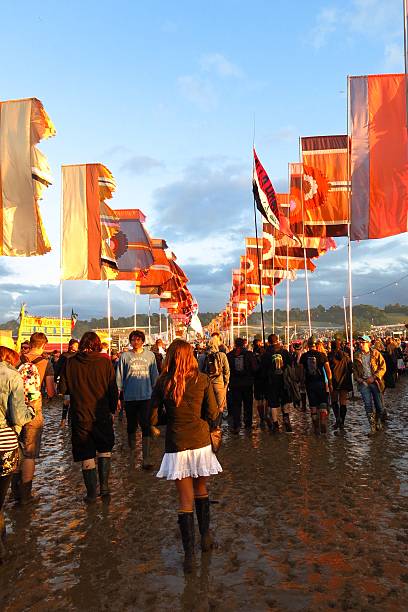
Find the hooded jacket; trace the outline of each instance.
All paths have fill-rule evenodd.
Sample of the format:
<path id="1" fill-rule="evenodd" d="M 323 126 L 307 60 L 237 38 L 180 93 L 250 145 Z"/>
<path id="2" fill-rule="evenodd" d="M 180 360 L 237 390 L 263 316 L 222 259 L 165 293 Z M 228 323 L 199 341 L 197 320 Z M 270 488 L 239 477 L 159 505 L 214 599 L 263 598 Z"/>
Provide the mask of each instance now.
<path id="1" fill-rule="evenodd" d="M 77 352 L 74 356 L 67 360 L 65 367 L 61 373 L 60 384 L 60 393 L 69 394 L 71 402 L 70 406 L 73 424 L 78 421 L 84 428 L 91 427 L 95 421 L 104 420 L 117 410 L 118 392 L 114 369 L 110 360 L 106 359 L 100 353 L 92 352 Z"/>
<path id="2" fill-rule="evenodd" d="M 31 421 L 34 415 L 33 411 L 25 403 L 24 396 L 23 381 L 18 371 L 6 362 L 0 362 L 0 429 L 7 427 L 12 427 L 17 434 L 20 433 L 22 426 Z"/>
<path id="3" fill-rule="evenodd" d="M 375 379 L 379 389 L 382 393 L 385 387 L 383 379 L 386 372 L 386 364 L 384 358 L 378 350 L 370 347 L 370 363 L 372 374 Z M 353 371 L 354 375 L 357 382 L 360 383 L 364 378 L 363 374 L 362 351 L 361 350 L 354 352 Z"/>

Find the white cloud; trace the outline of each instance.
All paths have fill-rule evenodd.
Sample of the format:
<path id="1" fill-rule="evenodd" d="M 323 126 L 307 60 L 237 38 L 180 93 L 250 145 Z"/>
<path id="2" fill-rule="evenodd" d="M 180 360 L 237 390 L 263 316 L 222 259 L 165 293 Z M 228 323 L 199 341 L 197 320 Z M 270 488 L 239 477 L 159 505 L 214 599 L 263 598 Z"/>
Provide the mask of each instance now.
<path id="1" fill-rule="evenodd" d="M 195 104 L 200 110 L 207 111 L 213 110 L 217 104 L 217 97 L 212 85 L 209 81 L 193 75 L 186 75 L 178 78 L 178 84 L 182 93 L 187 99 Z"/>
<path id="2" fill-rule="evenodd" d="M 201 67 L 204 71 L 208 72 L 212 72 L 222 77 L 232 77 L 239 78 L 243 76 L 243 74 L 240 68 L 231 62 L 223 55 L 219 53 L 210 53 L 202 56 L 200 62 Z"/>
<path id="3" fill-rule="evenodd" d="M 335 32 L 338 21 L 338 14 L 335 8 L 326 7 L 321 10 L 317 17 L 315 26 L 312 31 L 312 45 L 317 49 L 319 49 L 326 44 L 330 35 Z"/>
<path id="4" fill-rule="evenodd" d="M 374 37 L 383 40 L 389 48 L 385 55 L 391 54 L 391 60 L 394 61 L 394 40 L 396 36 L 400 36 L 402 21 L 402 9 L 400 0 L 352 0 L 340 10 L 331 5 L 325 7 L 317 14 L 315 26 L 312 31 L 311 45 L 319 49 L 329 42 L 330 37 L 336 33 L 343 35 L 352 33 L 367 37 Z"/>

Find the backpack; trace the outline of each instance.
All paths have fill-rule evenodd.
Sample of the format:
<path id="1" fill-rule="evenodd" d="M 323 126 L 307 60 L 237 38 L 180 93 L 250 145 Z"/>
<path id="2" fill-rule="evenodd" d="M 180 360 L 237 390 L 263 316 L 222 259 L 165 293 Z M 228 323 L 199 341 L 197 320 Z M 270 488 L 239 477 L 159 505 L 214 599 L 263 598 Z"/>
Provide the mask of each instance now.
<path id="1" fill-rule="evenodd" d="M 317 358 L 313 355 L 308 355 L 307 358 L 307 362 L 306 364 L 307 368 L 307 372 L 309 376 L 314 378 L 320 375 L 317 363 Z"/>
<path id="2" fill-rule="evenodd" d="M 216 379 L 221 375 L 222 371 L 218 354 L 213 352 L 206 354 L 204 367 L 204 371 L 208 375 L 210 379 Z"/>
<path id="3" fill-rule="evenodd" d="M 22 377 L 24 390 L 25 402 L 27 404 L 40 398 L 41 396 L 41 377 L 37 367 L 35 364 L 44 359 L 41 355 L 31 362 L 27 361 L 19 366 L 18 371 Z"/>

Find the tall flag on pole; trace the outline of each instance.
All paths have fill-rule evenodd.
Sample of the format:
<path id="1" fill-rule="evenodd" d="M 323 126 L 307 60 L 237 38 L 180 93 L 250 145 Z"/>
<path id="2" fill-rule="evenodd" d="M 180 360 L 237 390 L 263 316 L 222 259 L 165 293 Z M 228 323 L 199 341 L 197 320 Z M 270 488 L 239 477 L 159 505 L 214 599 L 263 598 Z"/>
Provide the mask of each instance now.
<path id="1" fill-rule="evenodd" d="M 42 255 L 50 251 L 51 247 L 43 225 L 38 202 L 42 197 L 43 190 L 51 184 L 50 170 L 46 157 L 35 145 L 41 140 L 56 135 L 56 130 L 41 102 L 35 98 L 0 102 L 0 256 L 28 256 Z"/>
<path id="2" fill-rule="evenodd" d="M 274 188 L 269 178 L 258 157 L 254 147 L 253 151 L 254 157 L 253 180 L 253 192 L 257 208 L 264 218 L 277 229 L 286 234 L 293 237 L 287 218 L 280 209 Z"/>
<path id="3" fill-rule="evenodd" d="M 408 231 L 408 136 L 406 115 L 407 93 L 405 74 L 387 74 L 381 75 L 350 77 L 351 151 L 351 180 L 352 184 L 351 203 L 351 227 L 350 232 L 352 240 L 376 239 L 399 234 Z"/>
<path id="4" fill-rule="evenodd" d="M 62 279 L 69 280 L 102 280 L 115 278 L 117 274 L 117 264 L 110 242 L 119 229 L 119 221 L 114 211 L 106 204 L 105 199 L 111 198 L 116 186 L 113 176 L 107 167 L 99 163 L 62 166 L 63 210 L 62 258 Z"/>
<path id="5" fill-rule="evenodd" d="M 144 270 L 145 272 L 153 263 L 154 259 L 152 251 L 152 242 L 144 226 L 146 218 L 144 214 L 138 209 L 119 209 L 114 212 L 119 219 L 119 231 L 111 240 L 112 247 L 117 261 L 119 272 L 116 280 L 125 280 L 136 281 L 136 272 Z"/>

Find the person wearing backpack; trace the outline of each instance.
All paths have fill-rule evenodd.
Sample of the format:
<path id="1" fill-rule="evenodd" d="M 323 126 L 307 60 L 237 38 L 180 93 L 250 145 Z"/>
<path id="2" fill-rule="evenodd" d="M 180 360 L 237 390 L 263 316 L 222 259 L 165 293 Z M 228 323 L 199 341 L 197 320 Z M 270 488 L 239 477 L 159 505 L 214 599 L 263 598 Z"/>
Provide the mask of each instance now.
<path id="1" fill-rule="evenodd" d="M 23 505 L 32 502 L 32 483 L 35 472 L 35 462 L 40 453 L 43 426 L 42 401 L 41 388 L 44 383 L 48 398 L 51 399 L 55 394 L 54 373 L 48 357 L 43 353 L 48 340 L 45 334 L 41 332 L 34 332 L 30 338 L 30 351 L 22 355 L 19 369 L 26 392 L 26 402 L 35 410 L 35 418 L 22 428 L 20 439 L 23 449 L 23 459 L 21 471 L 12 478 L 12 492 L 14 500 Z"/>
<path id="2" fill-rule="evenodd" d="M 18 435 L 22 427 L 33 419 L 34 413 L 30 407 L 26 406 L 22 379 L 15 368 L 19 360 L 19 355 L 11 337 L 0 335 L 0 342 L 0 565 L 6 554 L 5 543 L 6 530 L 4 517 L 2 509 L 13 474 L 17 468 L 19 461 L 19 452 Z"/>
<path id="3" fill-rule="evenodd" d="M 291 358 L 289 352 L 280 344 L 277 334 L 271 334 L 268 338 L 268 344 L 264 353 L 261 359 L 261 367 L 262 377 L 264 381 L 265 391 L 268 406 L 267 411 L 266 421 L 270 430 L 274 432 L 279 432 L 279 423 L 278 419 L 279 409 L 282 413 L 284 427 L 286 432 L 292 432 L 290 420 L 290 404 L 292 400 L 285 381 L 285 372 L 291 365 Z"/>
<path id="4" fill-rule="evenodd" d="M 332 381 L 332 376 L 327 355 L 324 353 L 316 350 L 316 341 L 313 336 L 308 339 L 308 350 L 300 357 L 300 363 L 304 370 L 306 390 L 311 413 L 312 422 L 315 434 L 327 433 L 328 409 L 328 401 L 329 393 L 333 392 Z"/>
<path id="5" fill-rule="evenodd" d="M 226 405 L 226 391 L 228 386 L 230 375 L 230 370 L 226 353 L 220 352 L 219 348 L 221 341 L 219 336 L 214 335 L 209 339 L 207 350 L 199 356 L 198 362 L 200 371 L 208 375 L 212 384 L 214 392 L 220 413 L 224 412 Z"/>
<path id="6" fill-rule="evenodd" d="M 232 433 L 238 434 L 241 427 L 241 416 L 242 404 L 244 411 L 244 425 L 246 429 L 252 429 L 253 411 L 253 393 L 254 377 L 258 367 L 254 354 L 245 348 L 245 340 L 242 338 L 236 338 L 234 344 L 234 349 L 227 354 L 230 371 L 229 389 L 232 412 Z"/>
<path id="7" fill-rule="evenodd" d="M 262 357 L 265 352 L 262 342 L 262 338 L 259 334 L 254 337 L 252 348 L 253 353 L 257 362 L 258 368 L 254 378 L 254 397 L 259 419 L 259 425 L 261 429 L 265 428 L 267 413 L 267 405 L 264 379 L 262 375 L 261 364 Z"/>

